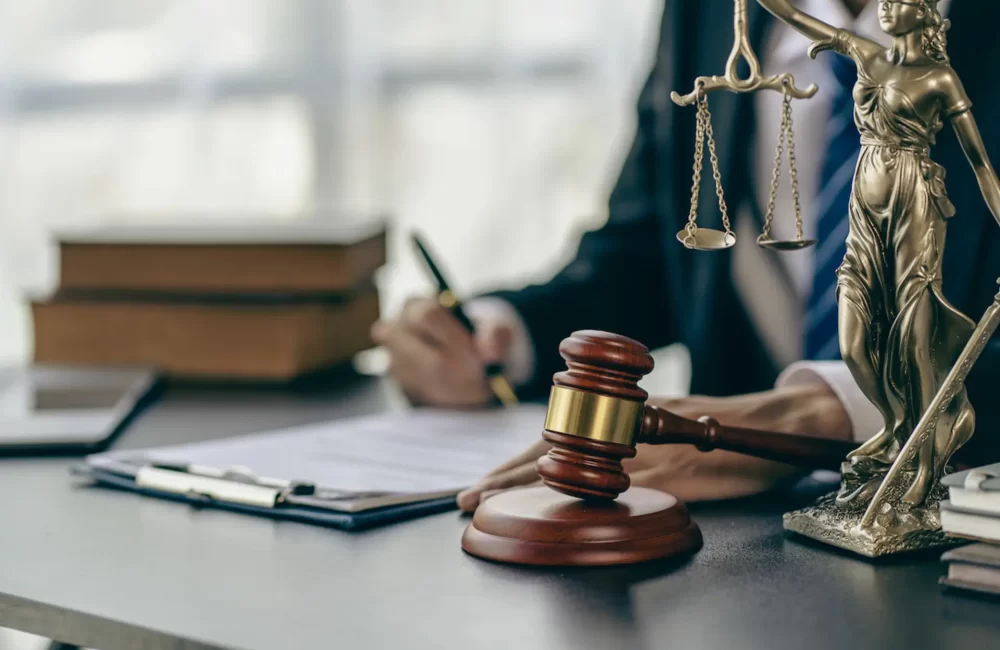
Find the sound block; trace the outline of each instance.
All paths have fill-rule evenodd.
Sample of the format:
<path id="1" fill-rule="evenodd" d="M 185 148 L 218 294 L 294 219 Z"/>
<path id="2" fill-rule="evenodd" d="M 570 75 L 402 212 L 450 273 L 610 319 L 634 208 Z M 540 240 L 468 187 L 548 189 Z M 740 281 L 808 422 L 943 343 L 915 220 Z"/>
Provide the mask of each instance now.
<path id="1" fill-rule="evenodd" d="M 507 563 L 552 566 L 599 566 L 628 564 L 666 558 L 695 552 L 702 547 L 702 536 L 699 528 L 691 519 L 684 505 L 671 495 L 651 489 L 635 487 L 623 493 L 614 501 L 587 501 L 561 494 L 547 487 L 540 487 L 506 492 L 486 500 L 478 508 L 462 539 L 462 550 L 480 558 Z"/>

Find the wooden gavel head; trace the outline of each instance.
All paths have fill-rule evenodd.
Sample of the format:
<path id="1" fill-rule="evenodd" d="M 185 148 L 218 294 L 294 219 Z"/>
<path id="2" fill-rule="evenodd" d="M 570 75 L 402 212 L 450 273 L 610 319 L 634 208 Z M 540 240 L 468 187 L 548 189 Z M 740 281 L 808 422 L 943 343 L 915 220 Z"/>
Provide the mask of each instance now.
<path id="1" fill-rule="evenodd" d="M 542 437 L 553 446 L 537 463 L 537 470 L 546 486 L 565 494 L 587 500 L 612 500 L 629 488 L 630 480 L 622 465 L 622 460 L 636 456 L 635 441 L 642 424 L 647 393 L 637 385 L 639 380 L 653 369 L 654 363 L 648 349 L 637 341 L 620 335 L 597 331 L 578 331 L 561 343 L 559 351 L 568 369 L 555 375 Z"/>

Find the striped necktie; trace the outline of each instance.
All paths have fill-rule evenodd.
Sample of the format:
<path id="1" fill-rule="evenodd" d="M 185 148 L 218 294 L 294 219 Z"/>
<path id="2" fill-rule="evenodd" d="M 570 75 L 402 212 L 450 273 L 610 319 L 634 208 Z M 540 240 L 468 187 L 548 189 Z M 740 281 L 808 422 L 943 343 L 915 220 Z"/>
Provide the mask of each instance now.
<path id="1" fill-rule="evenodd" d="M 836 291 L 837 287 L 836 271 L 844 259 L 849 225 L 848 213 L 854 175 L 861 149 L 860 137 L 854 122 L 854 105 L 852 91 L 857 78 L 857 68 L 850 58 L 832 54 L 828 55 L 835 80 L 833 101 L 825 139 L 826 148 L 814 210 L 816 221 L 818 245 L 815 252 L 812 290 L 807 304 L 805 336 L 805 358 L 809 360 L 831 360 L 840 358 Z"/>

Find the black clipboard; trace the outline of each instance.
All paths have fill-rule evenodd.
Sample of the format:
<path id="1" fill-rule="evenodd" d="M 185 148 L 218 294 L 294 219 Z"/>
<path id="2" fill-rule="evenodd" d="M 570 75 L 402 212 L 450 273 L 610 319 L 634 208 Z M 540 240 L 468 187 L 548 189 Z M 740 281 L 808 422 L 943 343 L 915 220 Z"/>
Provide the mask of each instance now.
<path id="1" fill-rule="evenodd" d="M 455 495 L 352 512 L 347 512 L 326 506 L 322 499 L 311 495 L 308 490 L 299 490 L 293 485 L 284 490 L 254 484 L 232 481 L 233 492 L 209 494 L 193 485 L 190 489 L 159 489 L 138 485 L 137 473 L 150 467 L 131 466 L 127 463 L 105 462 L 98 464 L 87 462 L 70 468 L 74 475 L 88 479 L 98 486 L 126 491 L 146 496 L 187 504 L 194 507 L 218 509 L 277 520 L 292 521 L 350 531 L 358 531 L 386 524 L 457 509 Z M 182 468 L 154 468 L 158 471 L 183 475 Z"/>

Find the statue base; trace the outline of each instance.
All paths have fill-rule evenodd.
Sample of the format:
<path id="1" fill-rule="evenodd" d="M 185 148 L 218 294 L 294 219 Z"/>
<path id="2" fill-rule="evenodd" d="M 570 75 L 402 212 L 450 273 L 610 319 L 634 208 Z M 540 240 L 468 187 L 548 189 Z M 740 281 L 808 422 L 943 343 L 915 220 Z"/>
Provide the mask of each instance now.
<path id="1" fill-rule="evenodd" d="M 947 490 L 939 484 L 933 488 L 925 506 L 910 509 L 904 512 L 889 508 L 877 516 L 871 527 L 862 528 L 860 524 L 865 508 L 838 503 L 837 493 L 832 493 L 821 498 L 813 505 L 784 515 L 783 524 L 786 530 L 871 558 L 901 553 L 946 548 L 958 545 L 962 541 L 947 536 L 942 532 L 940 522 L 939 502 L 947 497 Z"/>

